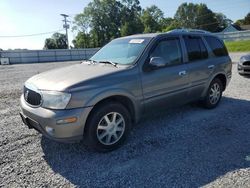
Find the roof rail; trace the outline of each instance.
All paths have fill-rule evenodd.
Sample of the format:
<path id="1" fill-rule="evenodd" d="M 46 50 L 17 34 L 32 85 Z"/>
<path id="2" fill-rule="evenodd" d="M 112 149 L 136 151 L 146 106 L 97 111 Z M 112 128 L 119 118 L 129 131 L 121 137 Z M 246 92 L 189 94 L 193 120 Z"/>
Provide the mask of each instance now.
<path id="1" fill-rule="evenodd" d="M 182 32 L 186 32 L 201 33 L 211 33 L 208 31 L 196 29 L 189 29 L 183 28 L 181 29 L 175 29 L 168 32 L 169 33 Z"/>

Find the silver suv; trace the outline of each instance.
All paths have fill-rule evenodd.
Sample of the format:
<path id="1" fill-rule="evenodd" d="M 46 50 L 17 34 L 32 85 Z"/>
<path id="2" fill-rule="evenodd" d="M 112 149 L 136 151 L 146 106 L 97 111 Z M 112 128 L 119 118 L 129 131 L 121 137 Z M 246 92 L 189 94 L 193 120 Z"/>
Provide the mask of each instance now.
<path id="1" fill-rule="evenodd" d="M 141 34 L 115 39 L 99 50 L 92 58 L 79 64 L 46 72 L 33 76 L 25 82 L 23 95 L 21 97 L 21 116 L 23 121 L 29 128 L 33 128 L 40 132 L 47 137 L 57 141 L 71 142 L 83 139 L 90 146 L 100 151 L 109 151 L 115 149 L 123 143 L 127 136 L 131 127 L 138 122 L 142 115 L 157 109 L 157 111 L 194 101 L 201 101 L 206 108 L 213 108 L 217 106 L 225 89 L 231 78 L 232 62 L 222 41 L 211 34 L 199 31 L 176 30 L 167 33 L 157 34 Z"/>

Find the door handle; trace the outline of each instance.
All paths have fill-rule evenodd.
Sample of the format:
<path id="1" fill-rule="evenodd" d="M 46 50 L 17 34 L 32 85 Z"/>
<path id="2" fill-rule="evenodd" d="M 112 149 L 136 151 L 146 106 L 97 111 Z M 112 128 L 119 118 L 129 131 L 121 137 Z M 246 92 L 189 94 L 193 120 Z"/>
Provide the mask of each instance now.
<path id="1" fill-rule="evenodd" d="M 183 76 L 186 75 L 186 71 L 180 71 L 179 74 L 179 76 Z"/>
<path id="2" fill-rule="evenodd" d="M 214 65 L 210 65 L 209 64 L 208 69 L 213 69 L 214 67 Z"/>

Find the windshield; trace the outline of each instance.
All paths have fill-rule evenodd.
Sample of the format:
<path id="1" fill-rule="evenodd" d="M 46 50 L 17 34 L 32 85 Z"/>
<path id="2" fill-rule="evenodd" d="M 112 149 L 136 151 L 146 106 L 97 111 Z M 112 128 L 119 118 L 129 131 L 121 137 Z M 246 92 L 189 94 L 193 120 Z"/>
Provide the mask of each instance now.
<path id="1" fill-rule="evenodd" d="M 94 56 L 89 59 L 91 60 L 101 62 L 107 61 L 112 62 L 123 65 L 126 65 L 134 63 L 134 62 L 143 51 L 150 40 L 150 38 L 146 38 L 144 37 L 142 38 L 129 38 L 117 39 L 112 41 L 99 50 Z"/>

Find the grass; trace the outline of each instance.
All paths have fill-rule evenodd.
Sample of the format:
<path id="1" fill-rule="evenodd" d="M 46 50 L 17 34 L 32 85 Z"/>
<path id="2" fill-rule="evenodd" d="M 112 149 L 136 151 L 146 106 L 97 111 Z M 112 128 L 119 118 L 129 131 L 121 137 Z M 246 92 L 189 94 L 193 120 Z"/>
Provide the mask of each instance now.
<path id="1" fill-rule="evenodd" d="M 250 52 L 250 40 L 245 40 L 243 41 L 235 41 L 225 42 L 225 44 L 229 52 Z"/>

